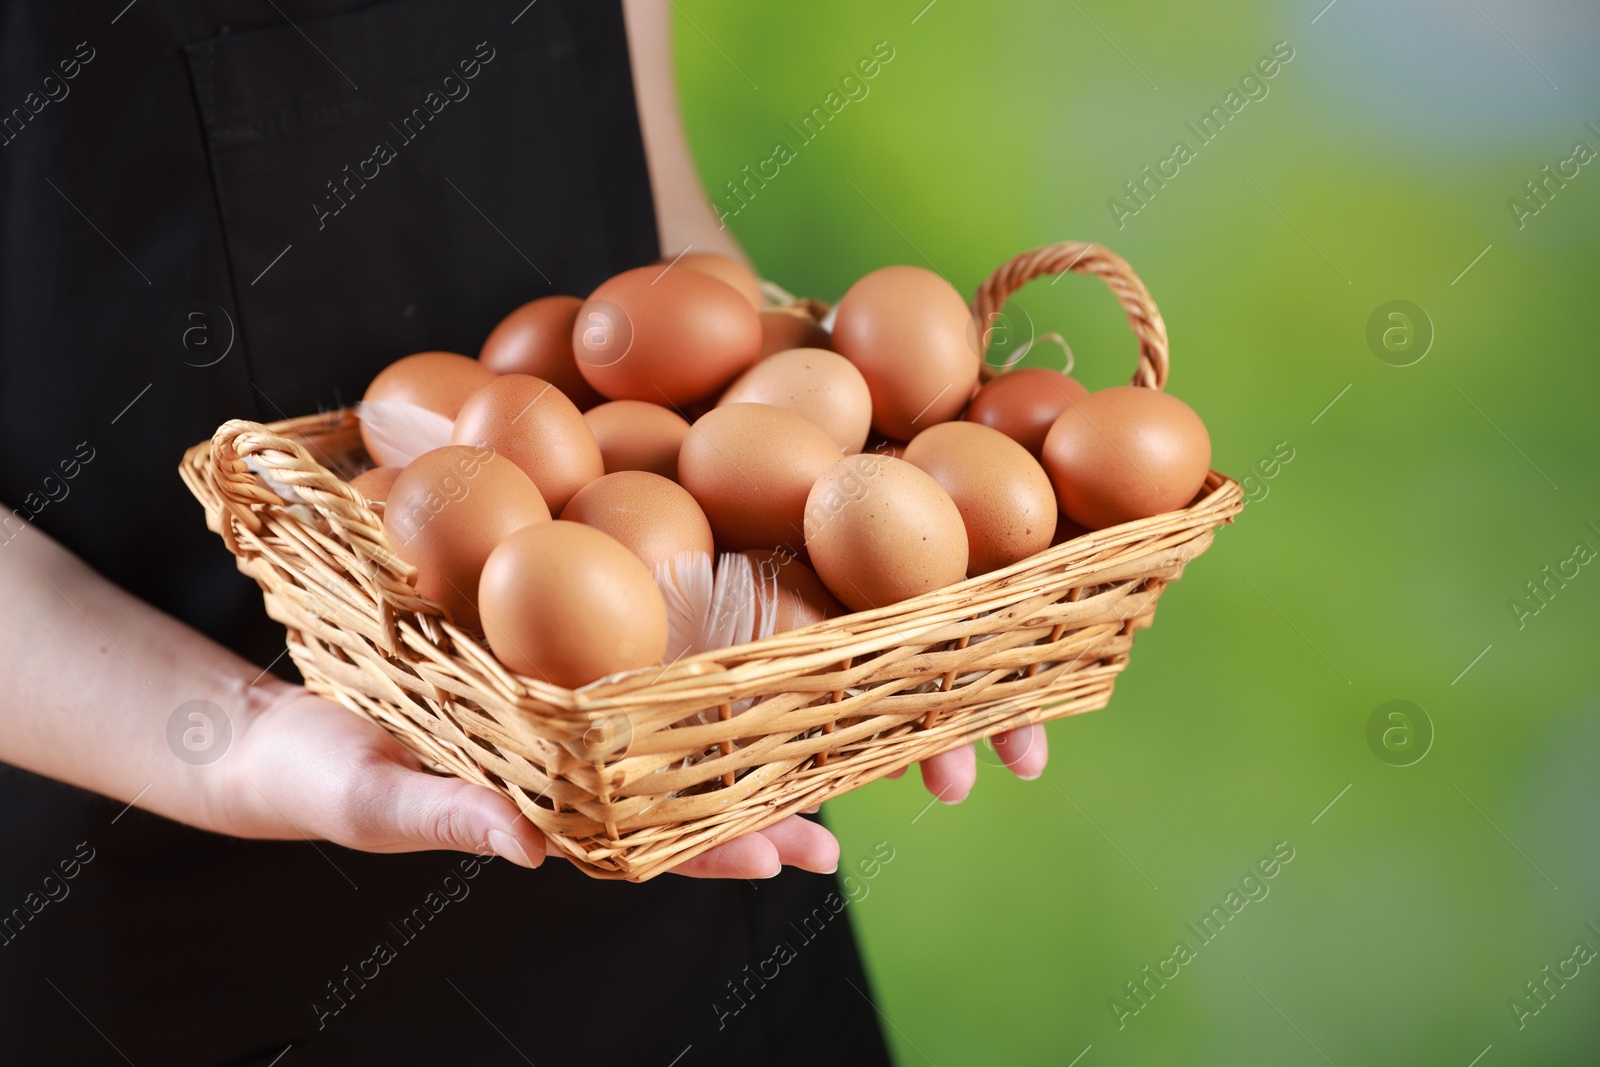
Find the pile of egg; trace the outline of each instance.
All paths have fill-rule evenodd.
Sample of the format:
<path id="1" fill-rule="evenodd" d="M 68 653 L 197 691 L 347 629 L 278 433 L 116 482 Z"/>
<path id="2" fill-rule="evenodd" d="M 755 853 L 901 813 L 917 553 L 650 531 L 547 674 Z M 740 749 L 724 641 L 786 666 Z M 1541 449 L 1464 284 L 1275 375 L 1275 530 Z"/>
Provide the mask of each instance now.
<path id="1" fill-rule="evenodd" d="M 1179 399 L 1129 385 L 1091 393 L 1068 375 L 1042 368 L 1017 369 L 979 387 L 979 340 L 969 308 L 949 282 L 922 268 L 895 265 L 872 272 L 849 288 L 825 326 L 800 310 L 764 305 L 757 279 L 741 262 L 711 253 L 691 253 L 616 275 L 585 298 L 549 295 L 516 309 L 491 332 L 478 357 L 428 351 L 399 359 L 374 378 L 359 409 L 363 441 L 376 466 L 352 482 L 380 510 L 391 547 L 417 570 L 417 593 L 445 607 L 455 624 L 481 632 L 507 669 L 567 687 L 857 611 L 880 608 L 1020 561 L 1069 536 L 1187 506 L 1210 468 L 1210 442 L 1200 418 Z"/>

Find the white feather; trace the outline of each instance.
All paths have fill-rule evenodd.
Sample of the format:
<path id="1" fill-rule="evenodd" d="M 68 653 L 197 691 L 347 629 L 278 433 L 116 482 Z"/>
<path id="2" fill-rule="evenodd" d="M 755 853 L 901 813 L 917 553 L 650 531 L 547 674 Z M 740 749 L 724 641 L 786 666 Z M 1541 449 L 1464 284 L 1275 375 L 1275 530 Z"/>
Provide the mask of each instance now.
<path id="1" fill-rule="evenodd" d="M 761 575 L 748 557 L 738 553 L 721 553 L 714 574 L 709 553 L 684 553 L 656 566 L 655 576 L 667 607 L 669 632 L 666 662 L 670 664 L 685 656 L 746 643 L 773 635 L 776 627 L 777 577 Z M 710 722 L 716 717 L 716 709 L 705 709 L 687 721 Z M 753 698 L 742 698 L 731 705 L 732 714 L 739 714 L 753 704 Z"/>
<path id="2" fill-rule="evenodd" d="M 681 554 L 656 566 L 655 577 L 667 606 L 669 633 L 666 659 L 669 663 L 685 656 L 746 643 L 773 635 L 776 623 L 776 577 L 761 576 L 748 557 L 738 553 L 721 553 L 714 572 L 710 555 L 698 552 Z"/>
<path id="3" fill-rule="evenodd" d="M 671 663 L 696 651 L 701 637 L 703 622 L 709 611 L 713 590 L 713 572 L 710 554 L 701 552 L 689 552 L 659 563 L 655 566 L 655 578 L 666 605 L 669 631 L 665 662 Z"/>
<path id="4" fill-rule="evenodd" d="M 364 435 L 374 462 L 381 466 L 405 466 L 421 454 L 449 444 L 453 423 L 451 419 L 421 406 L 400 401 L 363 401 L 358 406 L 357 413 L 366 430 Z"/>

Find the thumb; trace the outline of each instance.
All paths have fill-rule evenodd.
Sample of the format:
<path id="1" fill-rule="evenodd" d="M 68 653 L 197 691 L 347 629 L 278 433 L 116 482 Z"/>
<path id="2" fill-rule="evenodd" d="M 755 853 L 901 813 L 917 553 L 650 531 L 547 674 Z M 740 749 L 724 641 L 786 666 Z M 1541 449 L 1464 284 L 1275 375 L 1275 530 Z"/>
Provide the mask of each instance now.
<path id="1" fill-rule="evenodd" d="M 546 839 L 507 798 L 486 787 L 394 765 L 382 777 L 389 780 L 372 783 L 388 803 L 376 805 L 378 818 L 387 824 L 374 835 L 392 840 L 391 851 L 454 850 L 482 855 L 488 851 L 522 867 L 538 868 L 546 857 Z"/>

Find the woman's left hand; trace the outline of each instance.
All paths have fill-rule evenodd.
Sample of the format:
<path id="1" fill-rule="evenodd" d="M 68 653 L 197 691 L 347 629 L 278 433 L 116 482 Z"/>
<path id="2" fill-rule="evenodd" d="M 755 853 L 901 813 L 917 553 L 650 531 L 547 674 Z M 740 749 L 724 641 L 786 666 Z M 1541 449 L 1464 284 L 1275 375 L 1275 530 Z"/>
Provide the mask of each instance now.
<path id="1" fill-rule="evenodd" d="M 923 760 L 920 764 L 923 783 L 930 793 L 946 804 L 956 804 L 965 799 L 976 781 L 976 745 L 966 745 Z M 995 735 L 992 743 L 1003 764 L 1024 781 L 1037 779 L 1044 771 L 1048 758 L 1048 741 L 1043 724 L 1032 724 Z M 888 776 L 898 778 L 904 771 L 898 771 Z"/>

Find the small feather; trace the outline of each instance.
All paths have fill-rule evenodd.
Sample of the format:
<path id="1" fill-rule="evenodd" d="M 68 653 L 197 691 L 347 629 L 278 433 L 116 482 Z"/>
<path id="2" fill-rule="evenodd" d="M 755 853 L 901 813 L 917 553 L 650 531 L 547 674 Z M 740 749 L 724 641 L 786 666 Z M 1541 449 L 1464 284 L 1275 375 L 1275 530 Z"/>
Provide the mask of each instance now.
<path id="1" fill-rule="evenodd" d="M 657 564 L 655 568 L 655 578 L 666 605 L 668 618 L 668 642 L 665 661 L 671 663 L 697 651 L 702 638 L 705 620 L 710 610 L 713 592 L 713 573 L 711 556 L 704 552 L 686 552 Z"/>
<path id="2" fill-rule="evenodd" d="M 737 553 L 721 553 L 714 572 L 710 555 L 703 553 L 684 553 L 656 565 L 655 576 L 667 607 L 669 634 L 666 659 L 669 663 L 688 655 L 739 645 L 771 636 L 776 628 L 776 577 L 760 574 L 747 556 Z"/>
<path id="3" fill-rule="evenodd" d="M 374 461 L 383 466 L 405 466 L 421 454 L 449 444 L 453 423 L 451 419 L 421 406 L 400 401 L 375 401 L 362 401 L 358 406 L 357 413 L 365 428 L 365 436 Z"/>

